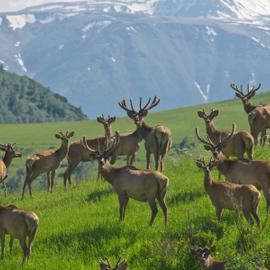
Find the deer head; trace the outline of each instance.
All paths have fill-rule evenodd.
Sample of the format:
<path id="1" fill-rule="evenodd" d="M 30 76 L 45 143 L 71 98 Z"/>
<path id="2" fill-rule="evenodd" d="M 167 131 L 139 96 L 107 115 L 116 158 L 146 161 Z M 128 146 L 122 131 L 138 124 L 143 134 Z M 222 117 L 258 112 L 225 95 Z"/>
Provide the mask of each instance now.
<path id="1" fill-rule="evenodd" d="M 222 152 L 222 151 L 226 145 L 227 142 L 231 139 L 235 132 L 236 126 L 237 125 L 233 124 L 231 133 L 228 134 L 225 138 L 221 139 L 221 136 L 218 143 L 216 144 L 215 145 L 207 135 L 207 139 L 204 139 L 200 136 L 199 129 L 198 127 L 195 128 L 195 132 L 198 139 L 202 144 L 203 142 L 204 147 L 207 151 L 211 151 L 216 159 L 219 159 L 219 157 Z"/>
<path id="2" fill-rule="evenodd" d="M 253 86 L 251 87 L 248 83 L 246 93 L 244 93 L 242 84 L 240 87 L 240 88 L 235 84 L 231 83 L 230 86 L 235 92 L 236 97 L 240 98 L 243 102 L 247 101 L 253 97 L 260 88 L 261 86 L 261 82 L 257 87 Z"/>
<path id="3" fill-rule="evenodd" d="M 97 122 L 101 123 L 106 129 L 106 127 L 110 127 L 111 124 L 116 121 L 116 117 L 112 117 L 108 115 L 107 119 L 105 118 L 103 114 L 101 116 L 97 117 Z"/>
<path id="4" fill-rule="evenodd" d="M 12 144 L 10 143 L 6 144 L 0 144 L 0 150 L 5 151 L 5 155 L 8 155 L 11 159 L 13 158 L 20 157 L 23 155 L 20 152 L 16 151 L 15 152 L 14 146 L 17 144 L 15 143 Z"/>
<path id="5" fill-rule="evenodd" d="M 126 261 L 124 260 L 122 260 L 122 262 L 120 257 L 115 267 L 113 268 L 111 267 L 109 262 L 107 258 L 106 258 L 104 262 L 103 258 L 100 263 L 100 270 L 126 270 L 128 267 L 128 265 Z"/>
<path id="6" fill-rule="evenodd" d="M 217 115 L 218 117 L 219 112 L 220 111 L 216 109 L 212 109 L 210 114 L 208 116 L 204 109 L 201 111 L 199 111 L 197 112 L 199 117 L 203 119 L 204 119 L 204 120 L 208 125 Z"/>
<path id="7" fill-rule="evenodd" d="M 192 254 L 197 256 L 202 264 L 205 264 L 211 255 L 211 253 L 214 251 L 211 247 L 211 249 L 207 247 L 201 248 L 202 247 L 198 247 L 196 248 L 192 248 Z"/>
<path id="8" fill-rule="evenodd" d="M 130 100 L 130 109 L 128 106 L 126 101 L 124 100 L 118 103 L 120 107 L 126 111 L 129 118 L 133 119 L 135 124 L 138 126 L 141 126 L 145 117 L 147 116 L 149 110 L 158 105 L 160 101 L 160 99 L 155 96 L 151 102 L 151 98 L 149 98 L 147 103 L 143 106 L 142 103 L 142 97 L 140 97 L 139 108 L 139 110 L 135 110 L 133 106 L 132 100 Z"/>
<path id="9" fill-rule="evenodd" d="M 214 167 L 218 164 L 217 163 L 212 157 L 209 162 L 207 163 L 209 164 L 206 163 L 204 158 L 200 159 L 197 159 L 196 161 L 196 165 L 200 168 L 201 168 L 205 171 L 211 171 L 213 167 Z"/>
<path id="10" fill-rule="evenodd" d="M 55 137 L 58 139 L 60 139 L 64 142 L 68 142 L 69 139 L 74 136 L 74 131 L 69 132 L 69 131 L 64 132 L 66 133 L 60 132 L 55 134 Z"/>

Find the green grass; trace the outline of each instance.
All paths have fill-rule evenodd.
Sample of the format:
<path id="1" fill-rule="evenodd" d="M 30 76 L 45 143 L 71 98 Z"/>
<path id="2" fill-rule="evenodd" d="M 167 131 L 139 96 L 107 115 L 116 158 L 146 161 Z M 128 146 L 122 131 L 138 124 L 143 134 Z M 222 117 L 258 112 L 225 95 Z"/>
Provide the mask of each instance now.
<path id="1" fill-rule="evenodd" d="M 183 155 L 179 157 L 172 154 L 166 158 L 165 173 L 170 179 L 167 201 L 169 209 L 169 223 L 167 228 L 164 227 L 162 212 L 160 208 L 153 227 L 149 228 L 150 211 L 149 206 L 145 203 L 130 200 L 127 210 L 126 219 L 122 224 L 118 223 L 118 202 L 116 194 L 108 183 L 92 181 L 91 175 L 65 191 L 62 186 L 62 179 L 58 176 L 56 180 L 57 186 L 52 195 L 35 187 L 33 199 L 29 199 L 28 193 L 24 201 L 20 200 L 18 192 L 9 195 L 5 199 L 1 193 L 1 204 L 14 204 L 20 207 L 35 211 L 40 218 L 40 225 L 32 256 L 25 269 L 47 269 L 51 270 L 86 269 L 92 270 L 99 269 L 98 264 L 99 258 L 104 256 L 115 262 L 120 256 L 127 259 L 131 270 L 191 270 L 200 269 L 198 262 L 192 257 L 189 246 L 206 244 L 216 246 L 215 258 L 226 259 L 229 269 L 236 270 L 254 270 L 256 265 L 264 264 L 270 268 L 269 239 L 270 231 L 269 223 L 263 231 L 255 227 L 250 228 L 244 219 L 237 225 L 234 212 L 224 211 L 221 224 L 217 222 L 214 210 L 208 197 L 203 189 L 203 174 L 195 165 L 194 160 L 201 155 L 206 155 L 201 146 Z M 233 121 L 242 129 L 248 129 L 246 115 L 239 101 L 229 101 L 227 102 L 150 114 L 146 121 L 153 124 L 162 122 L 172 129 L 174 141 L 179 142 L 181 138 L 188 137 L 190 141 L 194 141 L 194 126 L 204 128 L 202 120 L 198 118 L 196 112 L 198 108 L 204 108 L 208 110 L 213 107 L 220 109 L 220 115 L 216 122 L 218 127 L 229 130 Z M 70 129 L 76 132 L 76 140 L 84 135 L 93 136 L 103 134 L 102 127 L 93 121 L 23 125 L 1 125 L 0 143 L 11 142 L 17 142 L 19 148 L 26 154 L 35 151 L 57 146 L 58 142 L 52 135 L 57 131 Z M 0 262 L 0 269 L 8 270 L 18 269 L 21 261 L 21 251 L 17 242 L 12 257 L 8 252 L 8 241 L 6 241 L 6 258 Z M 114 126 L 114 130 L 127 131 L 135 129 L 133 124 L 129 119 L 121 118 Z M 269 145 L 263 149 L 257 148 L 255 158 L 260 159 L 269 159 Z M 265 218 L 265 201 L 262 195 L 259 214 L 263 222 Z M 144 150 L 142 144 L 140 156 L 140 161 L 136 163 L 139 167 L 144 166 Z M 11 165 L 13 170 L 23 166 L 24 157 Z M 258 96 L 265 103 L 270 101 L 270 95 Z"/>

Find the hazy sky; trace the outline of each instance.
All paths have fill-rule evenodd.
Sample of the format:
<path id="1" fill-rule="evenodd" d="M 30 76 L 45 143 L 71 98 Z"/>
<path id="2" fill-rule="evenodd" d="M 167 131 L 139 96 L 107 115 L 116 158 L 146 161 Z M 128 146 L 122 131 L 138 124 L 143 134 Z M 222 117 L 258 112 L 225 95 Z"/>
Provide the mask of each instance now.
<path id="1" fill-rule="evenodd" d="M 79 0 L 0 0 L 0 12 L 10 11 L 14 11 L 22 9 L 30 6 L 48 3 L 57 2 L 68 2 L 81 1 Z"/>

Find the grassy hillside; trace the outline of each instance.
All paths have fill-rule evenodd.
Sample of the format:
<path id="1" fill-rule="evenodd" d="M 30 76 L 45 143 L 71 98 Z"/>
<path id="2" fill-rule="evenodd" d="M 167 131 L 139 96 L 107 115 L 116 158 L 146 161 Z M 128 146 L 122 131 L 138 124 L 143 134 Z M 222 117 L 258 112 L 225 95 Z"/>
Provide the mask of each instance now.
<path id="1" fill-rule="evenodd" d="M 1 66 L 0 69 L 0 123 L 18 123 L 41 122 L 72 120 L 79 120 L 87 118 L 82 112 L 80 108 L 76 108 L 67 102 L 66 98 L 54 93 L 33 80 L 25 76 L 20 76 L 7 72 Z"/>
<path id="2" fill-rule="evenodd" d="M 169 210 L 169 222 L 168 227 L 164 229 L 162 214 L 160 209 L 153 228 L 147 226 L 150 216 L 150 210 L 147 204 L 130 200 L 127 210 L 125 223 L 118 224 L 118 200 L 109 183 L 92 181 L 95 172 L 91 172 L 81 181 L 66 191 L 62 188 L 62 178 L 58 176 L 56 180 L 57 187 L 52 194 L 48 194 L 44 191 L 38 191 L 39 186 L 35 186 L 33 199 L 20 200 L 18 193 L 10 194 L 5 198 L 1 193 L 1 204 L 15 204 L 20 207 L 33 210 L 40 216 L 40 226 L 32 257 L 26 269 L 38 269 L 63 270 L 72 269 L 93 270 L 98 269 L 98 261 L 100 257 L 106 256 L 115 262 L 119 256 L 127 259 L 131 270 L 196 270 L 201 268 L 197 262 L 190 253 L 190 245 L 211 245 L 216 247 L 215 257 L 225 259 L 228 264 L 228 269 L 237 270 L 255 270 L 256 265 L 265 265 L 270 268 L 270 256 L 268 251 L 270 247 L 270 224 L 262 231 L 255 227 L 251 229 L 243 218 L 237 225 L 234 213 L 227 211 L 223 212 L 222 223 L 217 223 L 214 210 L 203 188 L 203 173 L 195 167 L 194 159 L 206 153 L 199 147 L 179 157 L 173 152 L 167 157 L 166 162 L 165 174 L 171 179 L 167 199 Z M 0 143 L 17 142 L 19 148 L 26 155 L 33 151 L 56 147 L 59 143 L 53 136 L 54 132 L 67 129 L 76 131 L 75 139 L 79 138 L 84 135 L 93 136 L 103 134 L 102 127 L 93 121 L 83 121 L 79 122 L 66 122 L 45 124 L 1 125 Z M 221 103 L 150 114 L 148 123 L 163 123 L 172 129 L 175 143 L 181 142 L 185 136 L 191 142 L 195 141 L 194 134 L 194 127 L 199 126 L 204 129 L 202 120 L 198 118 L 196 112 L 198 108 L 204 108 L 208 110 L 213 107 L 220 109 L 220 115 L 216 122 L 219 127 L 229 130 L 233 121 L 242 129 L 248 129 L 245 113 L 239 101 L 235 100 Z M 0 262 L 1 269 L 18 269 L 20 264 L 21 252 L 17 243 L 12 257 L 7 252 L 5 260 Z M 113 129 L 121 131 L 128 131 L 135 129 L 133 123 L 129 119 L 123 118 L 118 120 Z M 269 159 L 269 145 L 263 149 L 257 148 L 255 157 L 261 159 Z M 23 162 L 25 156 L 12 165 L 13 170 L 21 169 L 21 178 L 16 180 L 23 180 Z M 263 222 L 265 218 L 265 202 L 262 196 L 259 214 Z M 143 144 L 136 166 L 145 166 Z M 258 96 L 257 102 L 270 102 L 270 94 Z"/>

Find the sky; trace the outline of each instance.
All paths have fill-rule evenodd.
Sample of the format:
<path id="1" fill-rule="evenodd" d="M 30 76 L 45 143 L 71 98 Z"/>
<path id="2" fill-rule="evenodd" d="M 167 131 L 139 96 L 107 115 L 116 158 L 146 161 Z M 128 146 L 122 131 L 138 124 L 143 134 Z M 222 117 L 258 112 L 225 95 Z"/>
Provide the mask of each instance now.
<path id="1" fill-rule="evenodd" d="M 36 5 L 49 3 L 56 2 L 70 2 L 81 1 L 79 0 L 0 0 L 0 12 L 13 11 L 21 10 L 22 9 L 31 6 Z"/>

